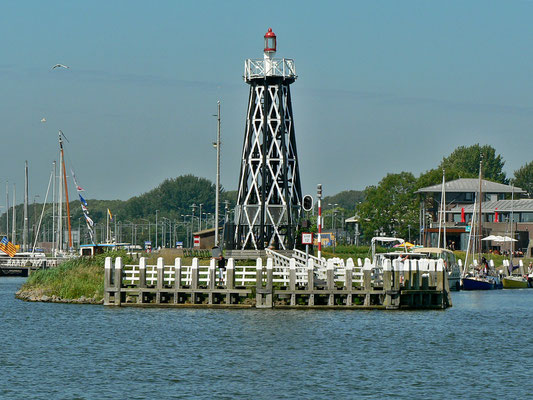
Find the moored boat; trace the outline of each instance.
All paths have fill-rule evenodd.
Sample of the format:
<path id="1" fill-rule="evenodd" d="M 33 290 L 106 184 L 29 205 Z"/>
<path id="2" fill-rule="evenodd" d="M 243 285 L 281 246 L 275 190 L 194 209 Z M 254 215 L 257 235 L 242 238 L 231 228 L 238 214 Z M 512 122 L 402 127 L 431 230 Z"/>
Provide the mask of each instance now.
<path id="1" fill-rule="evenodd" d="M 502 289 L 503 287 L 502 283 L 498 277 L 492 276 L 466 276 L 468 277 L 463 277 L 462 282 L 462 290 L 487 290 Z"/>
<path id="2" fill-rule="evenodd" d="M 507 276 L 502 279 L 503 288 L 506 289 L 513 289 L 528 288 L 528 280 L 522 276 L 516 275 L 509 275 L 511 276 Z"/>

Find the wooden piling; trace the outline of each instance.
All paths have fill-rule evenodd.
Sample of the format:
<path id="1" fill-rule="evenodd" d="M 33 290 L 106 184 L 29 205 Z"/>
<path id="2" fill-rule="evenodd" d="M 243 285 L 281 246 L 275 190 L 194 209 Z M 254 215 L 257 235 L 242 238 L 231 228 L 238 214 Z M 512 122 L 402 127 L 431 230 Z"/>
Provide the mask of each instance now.
<path id="1" fill-rule="evenodd" d="M 369 259 L 367 257 L 363 266 L 363 288 L 365 296 L 364 301 L 364 306 L 368 306 L 367 307 L 371 305 L 371 296 L 370 292 L 372 288 L 371 276 L 372 272 L 372 264 L 371 264 Z"/>
<path id="2" fill-rule="evenodd" d="M 226 288 L 228 289 L 228 293 L 226 293 L 226 304 L 232 304 L 232 300 L 230 291 L 235 288 L 235 272 L 234 259 L 230 258 L 228 261 L 226 268 Z"/>
<path id="3" fill-rule="evenodd" d="M 122 277 L 122 266 L 123 266 L 121 257 L 116 257 L 115 261 L 114 280 L 114 288 L 115 292 L 114 299 L 115 297 L 114 304 L 120 306 L 121 304 L 121 299 Z"/>
<path id="4" fill-rule="evenodd" d="M 326 267 L 326 279 L 327 289 L 329 293 L 328 298 L 328 306 L 332 306 L 335 304 L 334 299 L 334 295 L 333 291 L 335 290 L 334 271 L 334 267 L 333 260 L 329 259 L 327 262 Z"/>
<path id="5" fill-rule="evenodd" d="M 296 303 L 296 294 L 294 293 L 296 289 L 296 260 L 293 258 L 290 259 L 289 274 L 289 290 L 292 292 L 290 296 L 290 305 L 295 307 Z"/>
<path id="6" fill-rule="evenodd" d="M 310 258 L 308 261 L 307 268 L 307 274 L 308 278 L 307 287 L 307 291 L 309 292 L 308 299 L 308 305 L 310 306 L 314 306 L 314 294 L 313 292 L 315 288 L 314 283 L 314 260 Z"/>
<path id="7" fill-rule="evenodd" d="M 351 306 L 352 304 L 353 279 L 353 274 L 354 266 L 353 259 L 349 258 L 346 263 L 345 273 L 344 286 L 344 290 L 348 292 L 346 295 L 346 306 Z"/>
<path id="8" fill-rule="evenodd" d="M 208 290 L 209 288 L 208 297 L 208 304 L 213 304 L 213 290 L 215 289 L 216 285 L 216 271 L 215 264 L 216 260 L 213 258 L 211 258 L 209 267 L 208 268 Z"/>
<path id="9" fill-rule="evenodd" d="M 112 261 L 111 257 L 106 257 L 105 259 L 104 276 L 104 304 L 107 305 L 111 305 L 110 300 L 110 293 L 109 289 L 113 286 L 112 279 Z"/>
<path id="10" fill-rule="evenodd" d="M 383 266 L 383 286 L 384 294 L 383 305 L 388 308 L 392 303 L 391 299 L 392 279 L 392 269 L 391 260 L 385 259 Z"/>

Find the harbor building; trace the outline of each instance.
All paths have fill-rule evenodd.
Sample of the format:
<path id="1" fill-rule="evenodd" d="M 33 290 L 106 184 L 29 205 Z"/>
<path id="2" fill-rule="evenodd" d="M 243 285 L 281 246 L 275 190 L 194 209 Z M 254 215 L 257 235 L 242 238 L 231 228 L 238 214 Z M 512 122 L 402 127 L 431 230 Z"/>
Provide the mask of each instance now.
<path id="1" fill-rule="evenodd" d="M 482 233 L 484 237 L 489 235 L 512 236 L 517 240 L 514 245 L 514 249 L 531 255 L 533 240 L 533 199 L 520 199 L 526 192 L 521 188 L 482 179 L 481 184 L 482 199 L 481 208 Z M 445 212 L 446 246 L 451 247 L 456 250 L 466 250 L 474 205 L 477 202 L 476 213 L 479 206 L 477 195 L 480 189 L 479 179 L 474 178 L 462 178 L 445 183 L 444 189 L 446 198 Z M 439 212 L 443 191 L 442 184 L 420 188 L 417 192 L 420 196 L 420 215 L 421 241 L 426 246 L 435 246 L 438 240 L 439 224 Z M 510 246 L 489 242 L 484 244 L 489 249 L 503 249 Z"/>

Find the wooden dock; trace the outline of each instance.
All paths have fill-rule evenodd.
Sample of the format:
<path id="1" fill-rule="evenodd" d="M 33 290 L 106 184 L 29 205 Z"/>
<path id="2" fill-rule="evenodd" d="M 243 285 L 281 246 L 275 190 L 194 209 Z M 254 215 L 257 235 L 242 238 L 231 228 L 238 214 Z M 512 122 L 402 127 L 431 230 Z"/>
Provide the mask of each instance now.
<path id="1" fill-rule="evenodd" d="M 32 272 L 40 269 L 44 269 L 57 266 L 58 265 L 66 260 L 65 258 L 44 257 L 36 257 L 20 255 L 16 255 L 15 257 L 11 258 L 7 256 L 0 256 L 0 276 L 17 276 L 28 277 Z"/>
<path id="2" fill-rule="evenodd" d="M 446 272 L 442 260 L 408 260 L 404 262 L 387 260 L 382 269 L 375 267 L 368 259 L 355 265 L 353 260 L 329 260 L 322 265 L 316 265 L 312 258 L 303 266 L 291 258 L 288 265 L 275 265 L 273 258 L 268 258 L 265 265 L 260 257 L 253 266 L 236 266 L 233 259 L 229 259 L 225 271 L 220 271 L 212 259 L 209 266 L 200 266 L 197 259 L 193 259 L 191 266 L 182 266 L 180 258 L 176 258 L 174 265 L 164 265 L 163 259 L 159 258 L 156 265 L 147 265 L 145 258 L 141 258 L 138 265 L 124 265 L 119 257 L 114 262 L 108 257 L 105 264 L 105 291 L 104 304 L 108 306 L 161 307 L 251 308 L 346 309 L 383 309 L 388 310 L 411 309 L 444 309 L 452 305 Z"/>

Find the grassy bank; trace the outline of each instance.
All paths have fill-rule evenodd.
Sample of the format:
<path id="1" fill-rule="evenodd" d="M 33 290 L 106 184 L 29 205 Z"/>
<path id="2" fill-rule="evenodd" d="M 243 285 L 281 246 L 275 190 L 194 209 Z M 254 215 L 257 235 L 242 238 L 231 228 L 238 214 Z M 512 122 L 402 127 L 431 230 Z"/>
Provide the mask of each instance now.
<path id="1" fill-rule="evenodd" d="M 44 270 L 39 270 L 30 275 L 28 279 L 21 289 L 19 297 L 23 298 L 25 294 L 31 293 L 40 296 L 56 297 L 62 299 L 79 299 L 83 297 L 99 301 L 103 299 L 104 279 L 104 267 L 105 259 L 108 255 L 114 258 L 119 256 L 123 257 L 125 263 L 131 263 L 132 261 L 125 253 L 117 252 L 112 252 L 98 255 L 93 258 L 79 258 L 70 260 L 62 264 L 57 267 Z"/>

